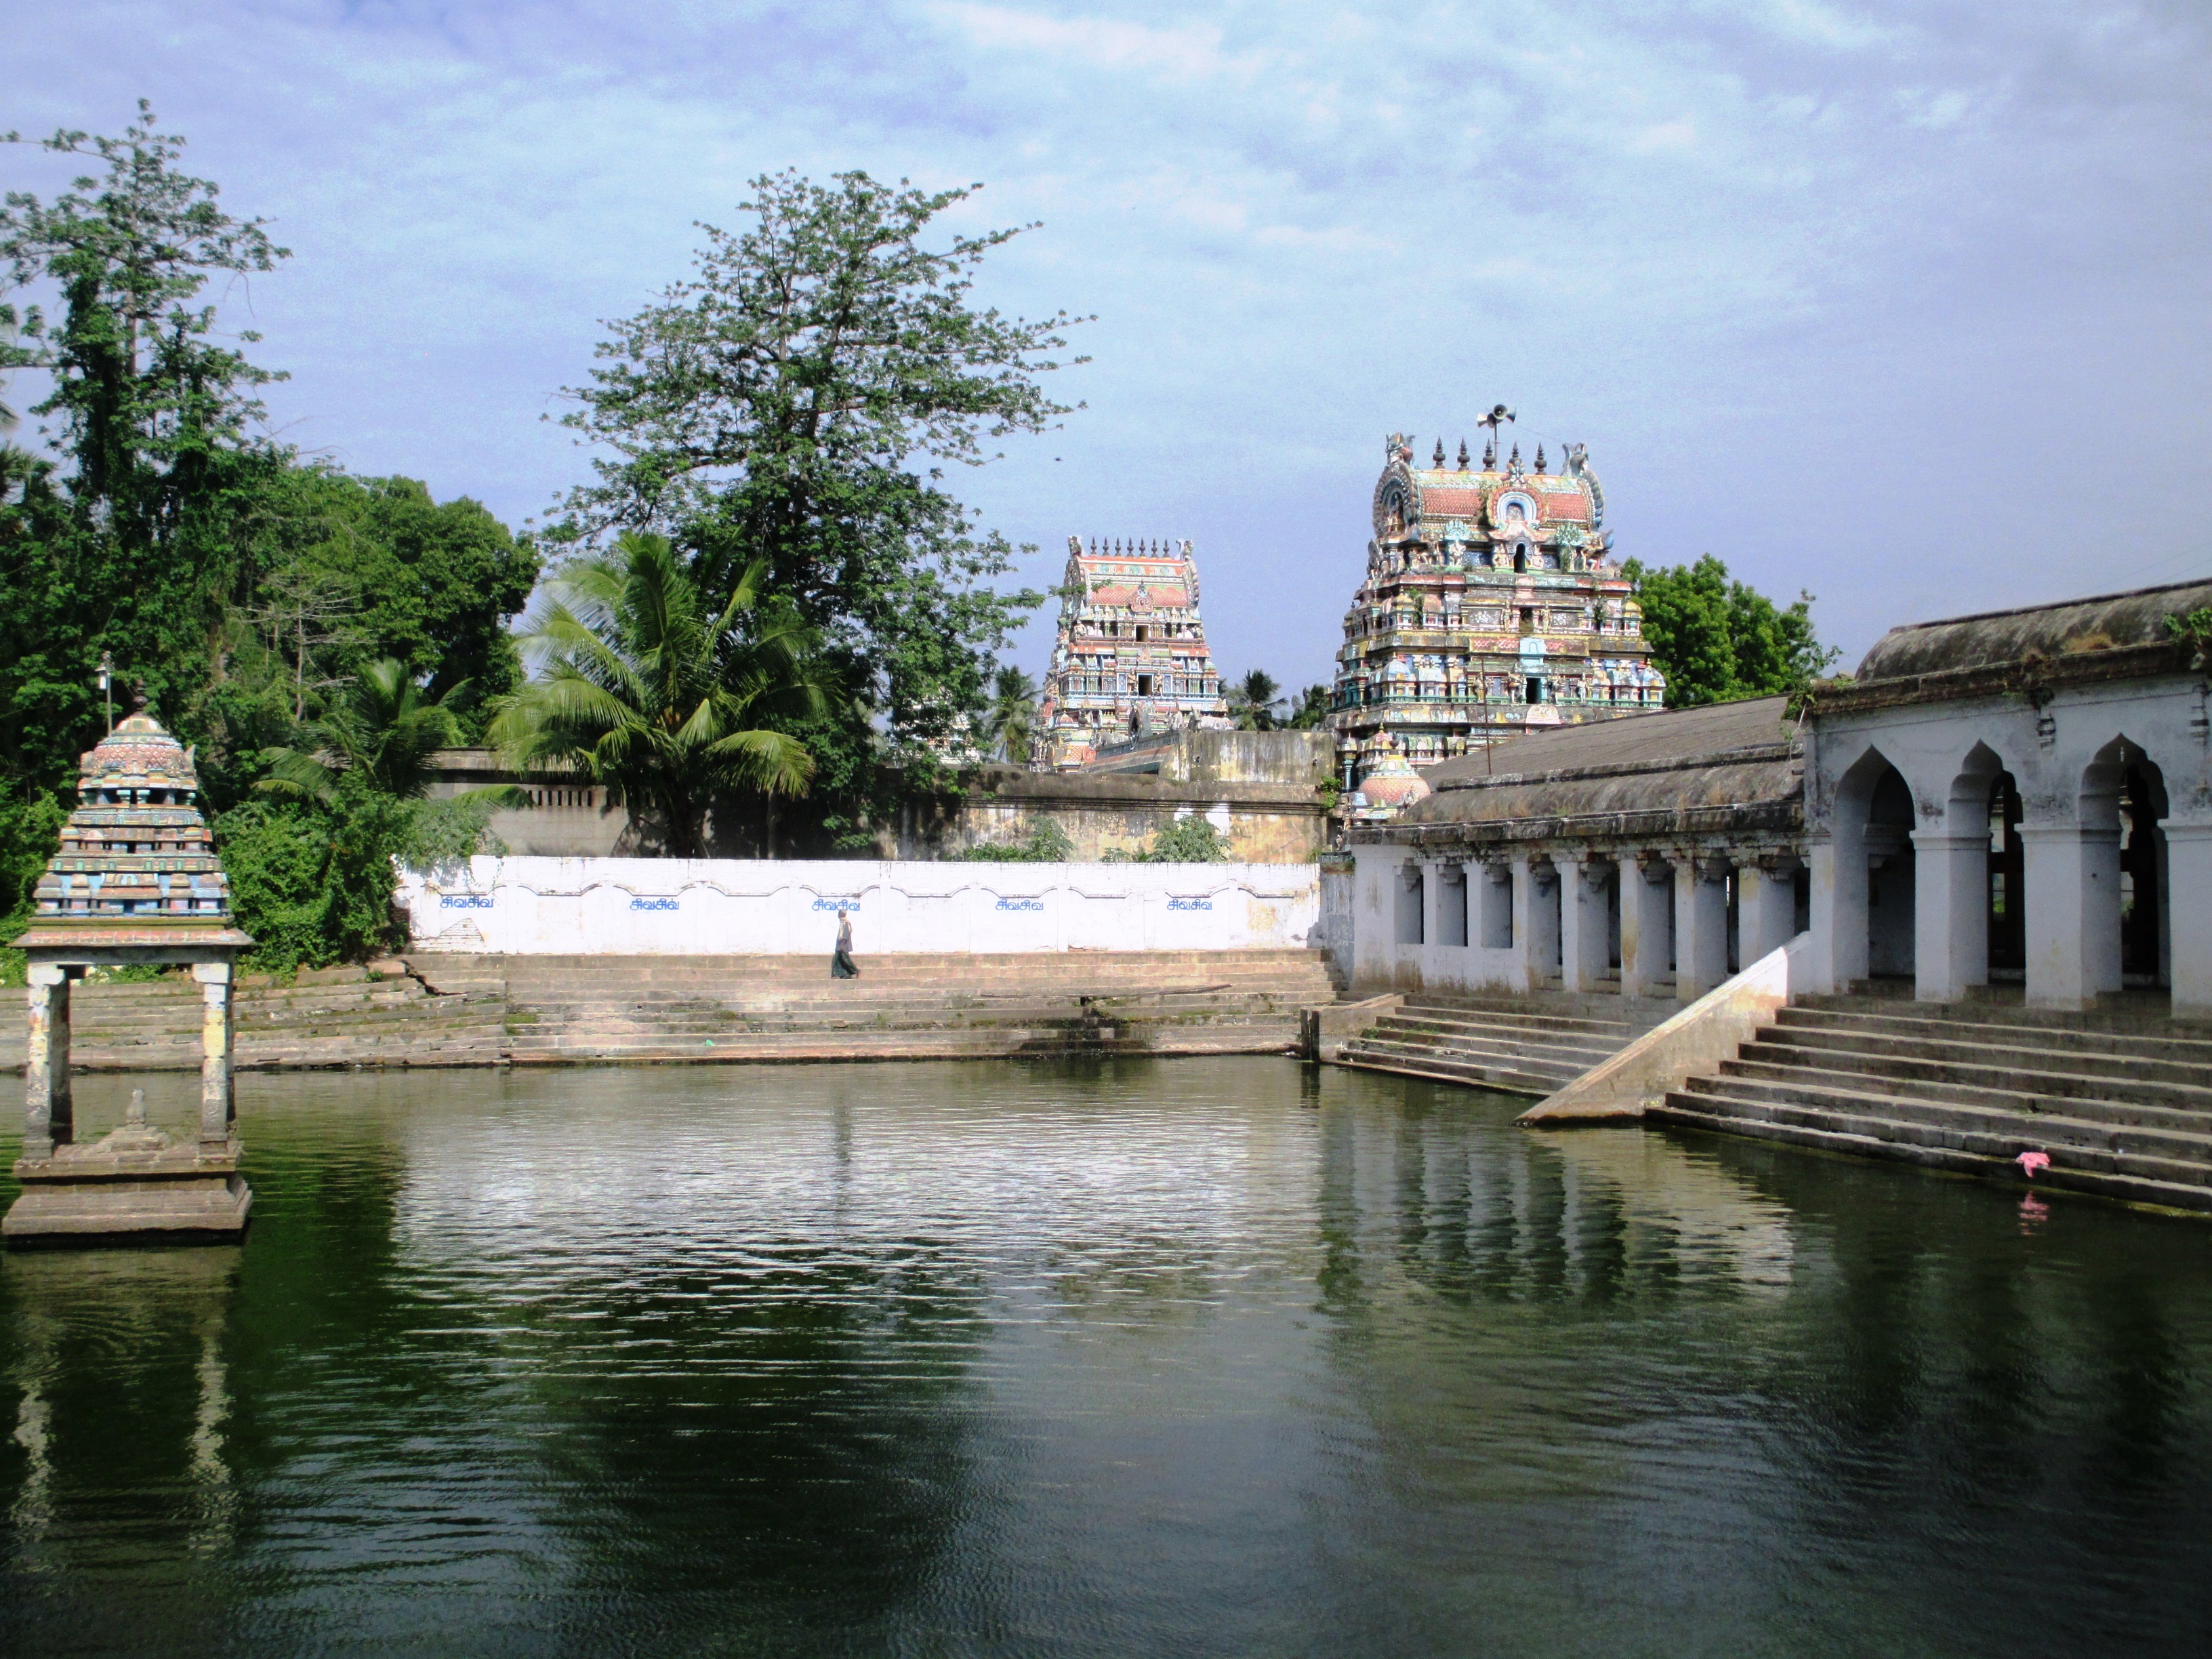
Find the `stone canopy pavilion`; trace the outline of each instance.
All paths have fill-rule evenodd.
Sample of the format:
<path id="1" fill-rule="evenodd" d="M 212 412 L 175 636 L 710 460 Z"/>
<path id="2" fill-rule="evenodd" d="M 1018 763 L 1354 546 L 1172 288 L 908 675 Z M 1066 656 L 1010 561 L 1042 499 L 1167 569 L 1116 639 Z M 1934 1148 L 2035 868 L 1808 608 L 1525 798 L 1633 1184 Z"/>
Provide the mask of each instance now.
<path id="1" fill-rule="evenodd" d="M 12 943 L 28 956 L 28 1046 L 26 1064 L 27 1120 L 21 1157 L 14 1168 L 23 1191 L 0 1225 L 9 1248 L 125 1243 L 233 1241 L 244 1234 L 252 1196 L 239 1170 L 233 1074 L 234 960 L 252 941 L 233 921 L 228 884 L 200 809 L 193 755 L 143 710 L 128 717 L 82 760 L 77 805 L 36 890 L 37 921 Z M 76 1142 L 70 1055 L 71 986 L 90 969 L 137 964 L 189 964 L 204 1002 L 201 1103 L 195 1138 L 184 1142 L 147 1123 L 137 1097 L 125 1125 L 91 1145 Z"/>

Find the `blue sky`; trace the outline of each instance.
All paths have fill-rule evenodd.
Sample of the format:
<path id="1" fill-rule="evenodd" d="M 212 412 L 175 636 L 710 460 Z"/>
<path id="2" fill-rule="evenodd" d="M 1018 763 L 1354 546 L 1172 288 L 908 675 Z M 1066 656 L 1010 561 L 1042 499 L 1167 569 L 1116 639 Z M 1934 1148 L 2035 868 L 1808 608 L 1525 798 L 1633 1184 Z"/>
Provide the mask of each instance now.
<path id="1" fill-rule="evenodd" d="M 732 224 L 749 176 L 786 166 L 988 186 L 960 212 L 963 226 L 1042 222 L 997 257 L 984 295 L 1011 311 L 1097 314 L 1057 391 L 1088 408 L 959 483 L 994 524 L 1042 548 L 1025 574 L 1055 580 L 1068 533 L 1193 537 L 1224 671 L 1263 666 L 1293 684 L 1324 678 L 1364 557 L 1370 491 L 1390 430 L 1455 443 L 1498 400 L 1520 410 L 1522 441 L 1587 442 L 1621 553 L 1671 563 L 1711 550 L 1770 592 L 1812 589 L 1823 635 L 1855 658 L 1891 623 L 2189 577 L 2212 570 L 2212 7 L 2177 3 L 1850 3 L 1145 4 L 940 0 L 913 4 L 366 3 L 74 1 L 11 16 L 0 128 L 119 130 L 143 94 L 237 212 L 268 215 L 296 258 L 228 301 L 265 334 L 260 359 L 293 374 L 270 401 L 284 435 L 361 471 L 410 473 L 521 522 L 581 474 L 556 392 L 586 374 L 600 319 L 627 313 L 686 269 L 696 219 Z M 21 148 L 0 153 L 8 185 L 51 193 L 68 169 Z M 1034 671 L 1048 648 L 1040 624 L 1018 654 Z"/>

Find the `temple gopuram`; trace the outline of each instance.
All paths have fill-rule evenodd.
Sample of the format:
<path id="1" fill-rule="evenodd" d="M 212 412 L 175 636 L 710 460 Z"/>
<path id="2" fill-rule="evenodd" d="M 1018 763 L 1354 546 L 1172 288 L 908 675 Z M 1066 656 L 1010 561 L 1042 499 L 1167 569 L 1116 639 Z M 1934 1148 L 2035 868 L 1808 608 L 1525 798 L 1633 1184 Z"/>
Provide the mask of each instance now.
<path id="1" fill-rule="evenodd" d="M 1035 764 L 1042 770 L 1082 767 L 1109 745 L 1181 728 L 1227 728 L 1231 723 L 1200 620 L 1199 581 L 1190 541 L 1091 541 L 1071 537 L 1057 640 L 1039 708 Z"/>
<path id="2" fill-rule="evenodd" d="M 1477 469 L 1463 441 L 1451 466 L 1439 439 L 1431 468 L 1416 468 L 1409 440 L 1392 434 L 1375 494 L 1367 574 L 1346 617 L 1332 714 L 1341 782 L 1352 790 L 1389 759 L 1389 773 L 1434 763 L 1524 732 L 1662 707 L 1665 686 L 1641 635 L 1641 614 L 1603 531 L 1604 495 L 1579 444 L 1568 447 L 1560 472 L 1550 471 L 1542 446 L 1525 467 L 1516 442 L 1503 464 L 1493 436 Z"/>

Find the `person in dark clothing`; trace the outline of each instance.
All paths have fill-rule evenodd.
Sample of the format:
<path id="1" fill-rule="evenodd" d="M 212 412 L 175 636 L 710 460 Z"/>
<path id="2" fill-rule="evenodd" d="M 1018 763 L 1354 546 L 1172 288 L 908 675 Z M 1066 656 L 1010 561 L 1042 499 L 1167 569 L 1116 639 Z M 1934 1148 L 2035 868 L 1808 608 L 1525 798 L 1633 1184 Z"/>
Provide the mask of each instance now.
<path id="1" fill-rule="evenodd" d="M 858 970 L 851 954 L 852 940 L 852 929 L 849 913 L 841 910 L 836 944 L 831 965 L 832 978 L 850 979 L 858 977 Z"/>

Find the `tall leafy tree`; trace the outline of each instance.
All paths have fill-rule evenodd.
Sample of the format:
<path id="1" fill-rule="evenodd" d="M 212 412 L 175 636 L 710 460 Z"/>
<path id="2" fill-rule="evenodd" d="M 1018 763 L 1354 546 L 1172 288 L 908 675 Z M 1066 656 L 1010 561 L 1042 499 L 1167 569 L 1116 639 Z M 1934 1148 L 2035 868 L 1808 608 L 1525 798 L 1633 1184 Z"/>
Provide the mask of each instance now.
<path id="1" fill-rule="evenodd" d="M 770 723 L 819 718 L 828 702 L 815 665 L 815 636 L 790 599 L 767 589 L 764 563 L 741 573 L 717 606 L 663 536 L 624 532 L 606 553 L 573 559 L 550 581 L 522 645 L 543 672 L 506 702 L 492 722 L 490 736 L 518 764 L 534 769 L 568 769 L 601 783 L 673 857 L 701 856 L 708 814 L 717 795 L 737 787 L 781 795 L 804 793 L 816 769 L 805 744 Z"/>
<path id="2" fill-rule="evenodd" d="M 0 368 L 44 371 L 50 390 L 31 410 L 68 469 L 60 481 L 20 458 L 0 467 L 0 597 L 11 622 L 0 641 L 0 760 L 32 789 L 60 784 L 76 750 L 99 733 L 91 672 L 103 647 L 135 669 L 165 708 L 204 680 L 210 639 L 244 578 L 245 526 L 257 493 L 287 458 L 248 432 L 262 412 L 256 390 L 278 376 L 252 363 L 240 348 L 258 336 L 222 337 L 202 292 L 212 277 L 269 271 L 285 256 L 258 220 L 235 220 L 220 208 L 216 185 L 181 170 L 182 137 L 160 132 L 151 107 L 144 103 L 121 139 L 64 131 L 44 141 L 46 149 L 98 164 L 51 203 L 13 191 L 0 209 L 0 269 L 12 285 L 50 287 L 59 311 L 9 307 Z"/>
<path id="3" fill-rule="evenodd" d="M 707 226 L 693 276 L 612 329 L 569 422 L 599 449 L 595 481 L 573 491 L 561 534 L 592 539 L 627 528 L 665 532 L 685 553 L 710 604 L 726 600 L 756 563 L 817 635 L 851 696 L 807 732 L 826 773 L 848 787 L 872 765 L 881 735 L 893 757 L 925 769 L 957 718 L 984 708 L 995 653 L 1039 594 L 996 589 L 1018 550 L 980 523 L 945 486 L 945 466 L 984 463 L 995 440 L 1046 429 L 1068 410 L 1044 395 L 1039 377 L 1058 368 L 1066 314 L 1033 323 L 975 305 L 970 289 L 978 265 L 1019 230 L 1003 229 L 924 245 L 934 219 L 972 193 L 884 185 L 855 171 L 819 184 L 789 172 L 756 179 L 741 232 Z"/>
<path id="4" fill-rule="evenodd" d="M 1813 595 L 1803 593 L 1785 609 L 1745 583 L 1732 580 L 1724 562 L 1708 553 L 1687 567 L 1647 567 L 1632 559 L 1624 566 L 1643 611 L 1643 632 L 1666 679 L 1668 705 L 1681 708 L 1794 691 L 1819 676 L 1840 653 L 1820 644 L 1810 614 Z"/>

